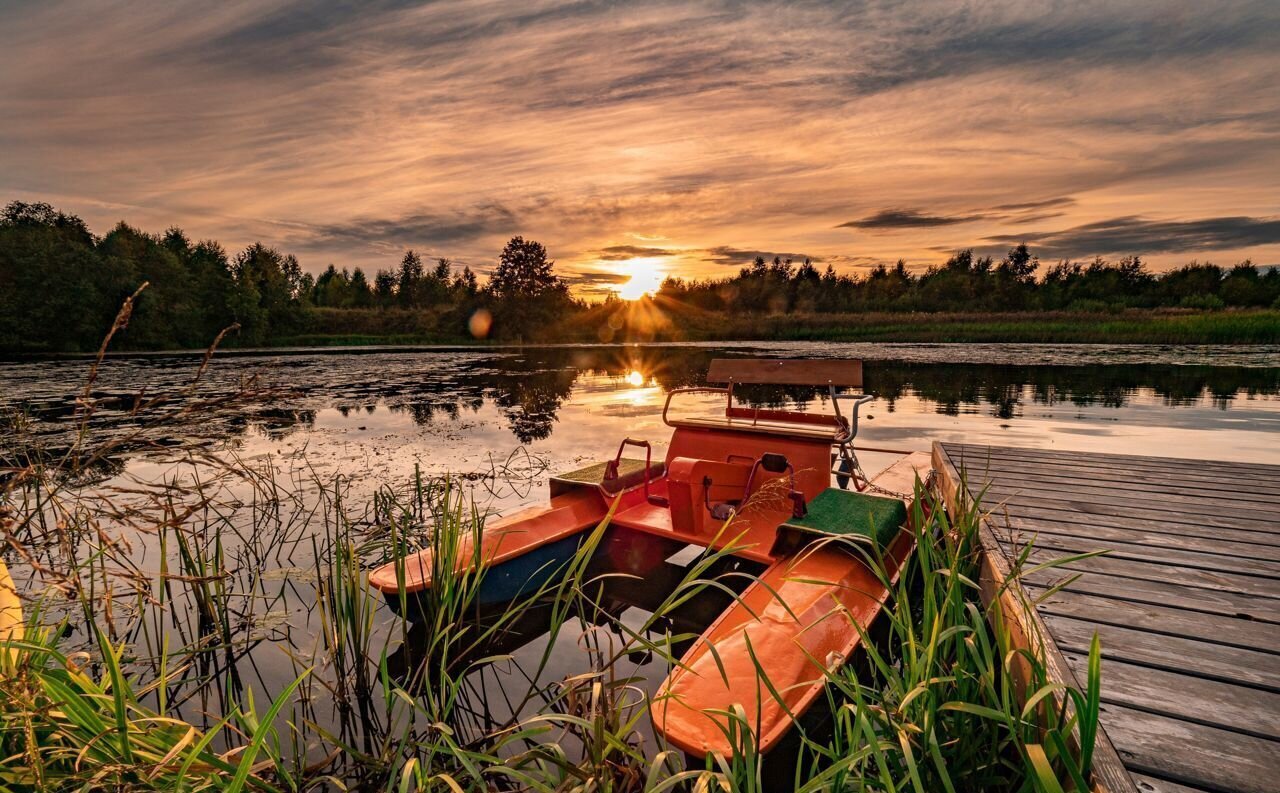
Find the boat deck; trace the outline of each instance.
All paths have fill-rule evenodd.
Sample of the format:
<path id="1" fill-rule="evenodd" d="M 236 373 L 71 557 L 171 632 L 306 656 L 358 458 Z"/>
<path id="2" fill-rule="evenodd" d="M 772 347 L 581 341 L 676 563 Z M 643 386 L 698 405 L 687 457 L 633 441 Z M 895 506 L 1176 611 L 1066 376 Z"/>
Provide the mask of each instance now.
<path id="1" fill-rule="evenodd" d="M 1101 740 L 1095 770 L 1104 789 L 1172 793 L 1280 790 L 1280 466 L 956 444 L 935 444 L 934 462 L 953 497 L 962 471 L 971 497 L 980 493 L 987 518 L 984 546 L 997 567 L 1030 542 L 1032 563 L 1103 549 L 1109 553 L 1025 577 L 1025 592 L 1034 598 L 1075 572 L 1081 577 L 1037 604 L 1028 621 L 1038 622 L 1052 642 L 1048 649 L 1050 670 L 1072 684 L 1084 680 L 1090 641 L 1096 631 L 1102 644 L 1102 726 L 1110 745 Z"/>

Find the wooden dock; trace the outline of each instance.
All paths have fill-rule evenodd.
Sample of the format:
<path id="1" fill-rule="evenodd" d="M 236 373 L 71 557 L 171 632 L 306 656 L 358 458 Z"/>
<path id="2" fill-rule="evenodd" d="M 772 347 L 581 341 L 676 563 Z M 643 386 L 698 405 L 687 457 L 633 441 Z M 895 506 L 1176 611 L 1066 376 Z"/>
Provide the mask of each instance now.
<path id="1" fill-rule="evenodd" d="M 1011 555 L 1031 542 L 1033 561 L 1044 561 L 1086 551 L 1107 550 L 1107 554 L 1026 576 L 1023 591 L 1033 599 L 1073 572 L 1082 576 L 1040 603 L 1024 619 L 1049 637 L 1046 661 L 1052 674 L 1075 686 L 1084 679 L 1089 645 L 1095 632 L 1100 636 L 1103 658 L 1101 723 L 1107 740 L 1101 741 L 1094 773 L 1102 789 L 1175 793 L 1280 791 L 1280 466 L 956 444 L 934 444 L 934 462 L 945 492 L 954 499 L 962 471 L 971 497 L 984 490 L 984 546 L 995 576 Z"/>

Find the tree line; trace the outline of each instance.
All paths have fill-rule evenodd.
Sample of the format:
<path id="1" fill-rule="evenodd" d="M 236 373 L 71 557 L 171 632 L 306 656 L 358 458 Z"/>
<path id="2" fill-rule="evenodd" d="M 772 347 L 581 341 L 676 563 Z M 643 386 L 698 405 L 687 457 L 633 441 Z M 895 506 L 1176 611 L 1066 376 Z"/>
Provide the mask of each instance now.
<path id="1" fill-rule="evenodd" d="M 118 346 L 135 349 L 198 348 L 208 345 L 224 328 L 239 326 L 224 342 L 231 346 L 257 346 L 308 334 L 322 311 L 368 309 L 430 314 L 430 328 L 451 339 L 470 335 L 524 338 L 538 335 L 566 312 L 579 308 L 540 242 L 512 238 L 500 254 L 494 272 L 483 286 L 468 267 L 458 271 L 448 259 L 439 259 L 428 269 L 415 251 L 407 251 L 396 270 L 379 270 L 371 281 L 359 267 L 352 271 L 331 266 L 317 277 L 303 271 L 296 257 L 257 242 L 230 256 L 216 240 L 194 242 L 176 226 L 159 235 L 144 233 L 122 222 L 101 238 L 92 234 L 83 220 L 44 203 L 11 202 L 0 214 L 0 351 L 88 351 L 96 348 L 126 298 L 147 283 Z"/>
<path id="2" fill-rule="evenodd" d="M 809 259 L 799 263 L 778 257 L 768 263 L 762 256 L 730 278 L 703 280 L 666 279 L 658 296 L 709 311 L 728 310 L 778 313 L 855 313 L 869 311 L 923 312 L 1096 311 L 1123 308 L 1173 307 L 1215 310 L 1227 306 L 1280 308 L 1280 267 L 1262 272 L 1248 260 L 1228 269 L 1198 261 L 1157 276 L 1135 255 L 1113 262 L 1098 257 L 1088 263 L 1061 261 L 1041 270 L 1040 261 L 1024 243 L 1013 248 L 1001 259 L 976 256 L 972 250 L 960 250 L 944 263 L 915 276 L 901 259 L 892 267 L 879 265 L 864 276 L 837 274 L 830 264 L 821 273 Z"/>
<path id="3" fill-rule="evenodd" d="M 416 251 L 405 252 L 398 266 L 369 273 L 330 266 L 316 277 L 304 271 L 295 257 L 257 242 L 232 255 L 212 239 L 194 242 L 179 228 L 151 235 L 121 222 L 103 237 L 94 236 L 83 220 L 44 203 L 11 202 L 0 214 L 0 351 L 86 351 L 96 349 L 124 300 L 146 282 L 127 329 L 116 341 L 119 347 L 137 349 L 202 348 L 231 325 L 238 329 L 223 342 L 231 346 L 256 346 L 344 333 L 447 341 L 474 338 L 565 340 L 594 315 L 587 303 L 573 298 L 541 243 L 514 236 L 499 254 L 491 276 L 483 281 L 472 270 L 440 257 L 428 265 Z M 1093 311 L 1129 307 L 1280 307 L 1280 269 L 1262 271 L 1247 261 L 1228 269 L 1196 262 L 1157 277 L 1135 256 L 1116 261 L 1060 262 L 1043 269 L 1026 245 L 1018 245 L 999 261 L 961 250 L 943 264 L 916 275 L 901 260 L 894 267 L 879 266 L 863 276 L 839 274 L 829 265 L 822 272 L 810 261 L 758 258 L 731 277 L 703 280 L 667 279 L 653 299 L 678 332 L 682 306 L 712 312 L 821 314 L 872 311 Z"/>

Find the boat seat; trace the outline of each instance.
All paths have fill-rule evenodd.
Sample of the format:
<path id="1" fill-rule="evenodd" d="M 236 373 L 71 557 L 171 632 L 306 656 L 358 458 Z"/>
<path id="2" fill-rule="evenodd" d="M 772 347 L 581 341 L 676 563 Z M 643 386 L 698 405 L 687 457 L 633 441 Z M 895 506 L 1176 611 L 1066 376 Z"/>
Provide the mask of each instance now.
<path id="1" fill-rule="evenodd" d="M 765 421 L 725 416 L 715 417 L 693 417 L 672 419 L 667 422 L 674 427 L 760 433 L 786 437 L 794 437 L 817 440 L 822 440 L 832 443 L 836 442 L 843 429 L 833 426 L 803 425 L 781 422 Z"/>
<path id="2" fill-rule="evenodd" d="M 643 501 L 615 514 L 612 521 L 613 525 L 664 535 L 673 534 L 672 515 L 670 508 Z"/>
<path id="3" fill-rule="evenodd" d="M 907 521 L 907 509 L 903 501 L 895 498 L 828 488 L 809 503 L 807 514 L 787 520 L 778 527 L 777 540 L 771 552 L 776 556 L 789 555 L 811 541 L 825 537 L 838 537 L 871 546 L 878 554 L 892 542 Z"/>
<path id="4" fill-rule="evenodd" d="M 602 461 L 568 472 L 553 475 L 549 482 L 550 493 L 553 498 L 575 488 L 599 488 L 611 495 L 643 484 L 645 477 L 645 460 L 624 457 L 619 460 L 618 477 L 612 480 L 605 480 L 604 475 L 607 467 L 611 461 Z M 648 469 L 648 476 L 651 481 L 661 478 L 665 472 L 665 465 L 661 461 L 650 465 Z"/>

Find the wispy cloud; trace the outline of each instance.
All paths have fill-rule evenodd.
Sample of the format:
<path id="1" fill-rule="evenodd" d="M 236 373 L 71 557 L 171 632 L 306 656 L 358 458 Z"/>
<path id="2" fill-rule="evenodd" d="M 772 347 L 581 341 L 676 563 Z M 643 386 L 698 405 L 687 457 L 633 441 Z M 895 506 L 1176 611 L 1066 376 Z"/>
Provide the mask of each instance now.
<path id="1" fill-rule="evenodd" d="M 1097 255 L 1135 253 L 1148 254 L 1177 253 L 1239 249 L 1280 244 L 1280 218 L 1220 217 L 1181 221 L 1164 221 L 1128 216 L 1090 223 L 1062 230 L 988 236 L 986 242 L 1005 244 L 1031 243 L 1047 258 L 1075 258 Z"/>
<path id="2" fill-rule="evenodd" d="M 410 245 L 471 263 L 492 262 L 506 237 L 517 232 L 544 241 L 568 273 L 614 257 L 661 256 L 682 275 L 701 277 L 781 251 L 802 251 L 847 270 L 865 261 L 936 261 L 945 249 L 1023 238 L 1027 228 L 1047 251 L 1142 244 L 1160 265 L 1189 250 L 1275 262 L 1280 246 L 1267 231 L 1199 229 L 1205 218 L 1267 220 L 1276 214 L 1274 173 L 1280 172 L 1279 5 L 1270 0 L 1209 4 L 1184 0 L 1060 4 L 1039 0 L 960 4 L 929 0 L 905 3 L 638 2 L 451 0 L 373 0 L 363 3 L 268 0 L 247 5 L 150 0 L 105 6 L 70 0 L 63 3 L 10 3 L 0 13 L 0 198 L 51 198 L 103 229 L 120 218 L 157 231 L 172 223 L 235 248 L 258 239 L 299 251 L 305 266 L 388 266 Z M 1100 218 L 1156 218 L 1105 228 L 1089 229 Z"/>
<path id="3" fill-rule="evenodd" d="M 918 210 L 904 209 L 886 209 L 869 216 L 839 224 L 839 228 L 880 229 L 925 228 L 962 224 L 984 219 L 983 215 L 967 215 L 956 216 L 928 215 Z"/>
<path id="4" fill-rule="evenodd" d="M 322 251 L 359 245 L 374 251 L 400 251 L 410 247 L 441 251 L 515 233 L 520 227 L 518 218 L 511 210 L 501 204 L 493 203 L 469 207 L 446 213 L 418 213 L 394 219 L 365 218 L 339 223 L 312 226 L 303 224 L 288 242 L 299 249 Z"/>
<path id="5" fill-rule="evenodd" d="M 726 265 L 743 266 L 751 264 L 756 258 L 762 258 L 767 261 L 771 261 L 776 258 L 798 262 L 808 259 L 813 262 L 821 261 L 821 257 L 802 253 L 737 248 L 729 246 L 717 246 L 702 251 L 702 260 L 720 265 Z"/>
<path id="6" fill-rule="evenodd" d="M 1027 202 L 1004 204 L 998 205 L 991 208 L 994 212 L 1004 212 L 1019 213 L 1029 211 L 1044 210 L 1052 208 L 1064 208 L 1072 206 L 1077 203 L 1075 198 L 1068 196 L 1061 196 L 1052 198 Z"/>
<path id="7" fill-rule="evenodd" d="M 1058 216 L 1065 213 L 1045 210 L 1065 209 L 1073 206 L 1078 202 L 1071 196 L 1061 196 L 1047 199 L 997 205 L 989 208 L 973 210 L 957 214 L 927 214 L 924 210 L 905 208 L 883 209 L 871 215 L 839 224 L 836 228 L 849 228 L 879 230 L 914 229 L 930 228 L 996 220 L 1014 223 L 1025 223 Z"/>
<path id="8" fill-rule="evenodd" d="M 593 253 L 595 258 L 602 261 L 623 261 L 636 258 L 667 257 L 680 255 L 681 251 L 672 249 L 624 244 L 608 246 Z"/>

